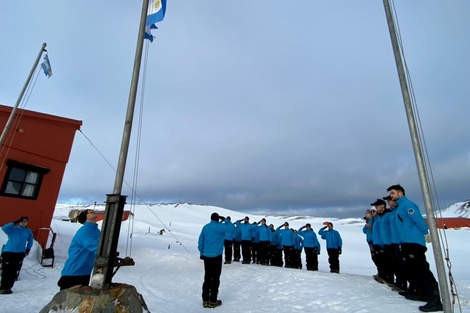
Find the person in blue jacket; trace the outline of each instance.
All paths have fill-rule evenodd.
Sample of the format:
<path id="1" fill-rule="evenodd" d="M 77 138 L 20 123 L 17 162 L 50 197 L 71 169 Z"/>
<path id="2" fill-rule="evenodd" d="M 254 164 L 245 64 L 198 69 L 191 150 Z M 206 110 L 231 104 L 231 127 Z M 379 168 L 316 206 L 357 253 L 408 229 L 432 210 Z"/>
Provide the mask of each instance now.
<path id="1" fill-rule="evenodd" d="M 425 253 L 427 249 L 425 240 L 425 236 L 428 235 L 428 227 L 417 205 L 411 201 L 406 197 L 404 188 L 400 185 L 392 185 L 387 190 L 391 199 L 397 203 L 397 218 L 396 222 L 401 240 L 401 254 L 405 261 L 405 265 L 410 276 L 410 283 L 416 286 L 417 291 L 409 293 L 404 292 L 400 294 L 411 300 L 416 300 L 427 301 L 426 305 L 418 307 L 420 311 L 427 312 L 443 311 L 443 309 L 440 297 L 439 286 L 434 276 L 426 259 Z"/>
<path id="2" fill-rule="evenodd" d="M 78 230 L 73 238 L 68 251 L 68 258 L 62 270 L 60 279 L 57 283 L 61 290 L 69 288 L 77 285 L 84 286 L 88 286 L 93 268 L 101 233 L 98 228 L 97 221 L 98 216 L 94 210 L 88 209 L 81 212 L 78 217 L 78 222 L 84 225 Z"/>
<path id="3" fill-rule="evenodd" d="M 377 199 L 376 201 L 370 204 L 376 209 L 377 213 L 374 217 L 373 230 L 373 246 L 376 263 L 378 271 L 378 276 L 374 276 L 375 279 L 382 283 L 394 283 L 393 273 L 391 272 L 390 257 L 387 256 L 386 251 L 386 244 L 389 244 L 390 240 L 389 230 L 383 222 L 387 218 L 385 210 L 386 208 L 386 202 L 381 199 Z"/>
<path id="4" fill-rule="evenodd" d="M 241 233 L 241 240 L 242 238 L 241 245 L 242 255 L 243 257 L 242 264 L 250 264 L 251 262 L 251 248 L 253 236 L 253 226 L 250 224 L 248 215 L 242 220 L 238 220 L 236 224 L 236 228 L 237 227 L 240 229 Z"/>
<path id="5" fill-rule="evenodd" d="M 237 222 L 234 222 L 233 225 L 235 226 L 234 231 L 233 250 L 233 261 L 238 262 L 240 261 L 241 256 L 240 252 L 241 240 L 242 242 L 241 235 L 241 231 L 239 226 L 237 226 Z"/>
<path id="6" fill-rule="evenodd" d="M 293 250 L 293 267 L 297 269 L 302 269 L 301 254 L 303 247 L 303 237 L 301 237 L 295 229 L 291 229 L 292 233 L 293 231 L 294 236 L 293 243 L 294 241 Z"/>
<path id="7" fill-rule="evenodd" d="M 258 251 L 258 256 L 259 264 L 264 265 L 269 265 L 269 249 L 271 238 L 271 232 L 270 228 L 266 225 L 266 219 L 264 218 L 263 217 L 259 223 L 258 222 L 259 226 L 257 227 L 259 236 Z"/>
<path id="8" fill-rule="evenodd" d="M 222 301 L 218 299 L 218 293 L 220 282 L 220 277 L 222 269 L 222 256 L 224 245 L 224 241 L 225 235 L 229 229 L 231 222 L 221 216 L 217 213 L 212 213 L 210 222 L 203 227 L 198 240 L 198 249 L 200 253 L 200 257 L 204 262 L 204 271 L 205 269 L 204 281 L 202 287 L 202 293 L 203 307 L 208 308 L 213 308 L 221 305 Z"/>
<path id="9" fill-rule="evenodd" d="M 224 246 L 225 256 L 225 260 L 224 264 L 231 264 L 232 256 L 232 248 L 234 239 L 235 227 L 231 222 L 231 218 L 232 217 L 228 216 L 226 218 L 227 222 L 228 230 L 225 234 Z"/>
<path id="10" fill-rule="evenodd" d="M 282 251 L 281 238 L 279 232 L 275 230 L 274 225 L 270 223 L 269 228 L 271 232 L 271 236 L 269 253 L 270 265 L 273 266 L 277 266 L 281 267 L 283 266 L 282 255 Z"/>
<path id="11" fill-rule="evenodd" d="M 397 227 L 397 205 L 395 201 L 390 198 L 390 196 L 386 196 L 381 199 L 386 200 L 391 211 L 390 221 L 391 231 L 391 242 L 392 264 L 392 268 L 395 275 L 396 279 L 395 283 L 398 288 L 404 291 L 408 289 L 408 285 L 407 280 L 405 264 L 401 255 L 400 248 L 401 241 L 399 233 Z"/>
<path id="12" fill-rule="evenodd" d="M 293 248 L 294 244 L 294 233 L 290 230 L 288 221 L 286 222 L 280 226 L 275 230 L 279 232 L 279 233 L 281 237 L 281 243 L 284 253 L 284 257 L 285 267 L 288 268 L 294 268 L 294 252 Z M 284 227 L 284 229 L 280 228 Z"/>
<path id="13" fill-rule="evenodd" d="M 252 225 L 252 236 L 251 249 L 252 263 L 259 264 L 260 262 L 258 254 L 259 252 L 259 235 L 258 224 L 257 222 L 253 222 Z"/>
<path id="14" fill-rule="evenodd" d="M 311 227 L 311 224 L 307 223 L 306 225 L 301 227 L 298 231 L 298 234 L 303 237 L 304 241 L 303 241 L 306 259 L 306 264 L 307 270 L 318 271 L 318 256 L 321 250 L 320 244 L 315 233 Z"/>
<path id="15" fill-rule="evenodd" d="M 11 294 L 13 285 L 20 270 L 24 257 L 28 255 L 34 241 L 32 231 L 27 226 L 29 220 L 27 216 L 23 216 L 15 221 L 5 224 L 2 229 L 8 237 L 8 240 L 2 250 L 2 266 L 0 290 L 0 294 Z"/>
<path id="16" fill-rule="evenodd" d="M 342 240 L 339 232 L 333 229 L 333 223 L 329 222 L 328 221 L 327 225 L 320 229 L 318 233 L 322 239 L 326 240 L 328 256 L 330 257 L 328 259 L 330 267 L 330 272 L 335 273 L 339 273 L 340 271 L 339 255 L 342 253 Z"/>

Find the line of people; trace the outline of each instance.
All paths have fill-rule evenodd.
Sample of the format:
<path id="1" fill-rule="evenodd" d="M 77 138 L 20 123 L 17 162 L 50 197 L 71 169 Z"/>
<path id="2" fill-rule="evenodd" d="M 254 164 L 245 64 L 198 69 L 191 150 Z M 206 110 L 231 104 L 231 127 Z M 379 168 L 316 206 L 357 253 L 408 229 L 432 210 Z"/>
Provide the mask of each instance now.
<path id="1" fill-rule="evenodd" d="M 443 311 L 437 280 L 431 271 L 425 255 L 426 249 L 426 242 L 429 238 L 428 227 L 417 205 L 406 197 L 404 188 L 399 185 L 392 185 L 387 190 L 389 195 L 372 203 L 373 208 L 365 211 L 363 231 L 370 249 L 372 260 L 376 266 L 378 273 L 373 277 L 378 281 L 389 285 L 407 299 L 428 302 L 424 305 L 419 307 L 420 311 L 427 312 Z"/>
<path id="2" fill-rule="evenodd" d="M 275 228 L 273 224 L 267 225 L 265 217 L 258 222 L 250 223 L 248 215 L 243 219 L 238 220 L 229 225 L 230 230 L 225 233 L 224 247 L 225 249 L 225 260 L 224 264 L 229 264 L 233 261 L 245 264 L 253 263 L 257 264 L 302 269 L 302 263 L 301 255 L 303 250 L 305 251 L 306 265 L 307 270 L 318 271 L 318 256 L 322 250 L 316 234 L 309 223 L 297 230 L 289 228 L 289 223 L 285 222 L 281 225 Z M 339 273 L 340 269 L 339 258 L 342 250 L 342 240 L 339 232 L 333 229 L 333 224 L 330 222 L 326 222 L 324 227 L 320 229 L 318 233 L 320 237 L 326 241 L 327 250 L 329 258 L 330 271 L 334 273 Z M 226 219 L 231 221 L 230 216 Z"/>
<path id="3" fill-rule="evenodd" d="M 198 239 L 198 249 L 200 253 L 200 259 L 204 261 L 204 279 L 202 287 L 202 304 L 204 308 L 214 308 L 222 305 L 222 301 L 218 297 L 222 267 L 222 256 L 225 249 L 225 264 L 229 264 L 233 261 L 239 262 L 243 255 L 242 264 L 258 263 L 262 265 L 283 266 L 282 254 L 284 251 L 284 259 L 285 267 L 302 269 L 301 254 L 302 248 L 305 248 L 307 270 L 318 271 L 318 257 L 321 248 L 315 233 L 308 223 L 297 230 L 289 229 L 289 223 L 285 222 L 275 229 L 273 224 L 267 226 L 265 218 L 250 224 L 248 215 L 243 219 L 232 222 L 230 216 L 224 217 L 215 212 L 211 216 L 211 221 L 203 227 Z M 339 257 L 342 247 L 342 240 L 340 234 L 334 229 L 332 222 L 326 222 L 324 227 L 320 229 L 318 233 L 326 242 L 329 259 L 331 273 L 339 273 Z"/>

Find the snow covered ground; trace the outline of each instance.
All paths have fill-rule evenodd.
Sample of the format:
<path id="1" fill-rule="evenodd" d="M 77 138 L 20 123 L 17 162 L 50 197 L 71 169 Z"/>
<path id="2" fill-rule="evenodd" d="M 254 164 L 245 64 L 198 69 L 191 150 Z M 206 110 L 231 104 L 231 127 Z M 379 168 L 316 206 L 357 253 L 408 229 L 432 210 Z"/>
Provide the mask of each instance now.
<path id="1" fill-rule="evenodd" d="M 308 217 L 289 217 L 250 215 L 217 207 L 181 204 L 136 206 L 133 227 L 130 219 L 123 223 L 119 245 L 120 256 L 131 255 L 137 265 L 130 267 L 122 267 L 112 281 L 133 284 L 143 296 L 151 312 L 208 312 L 201 306 L 201 289 L 204 271 L 197 249 L 197 240 L 202 226 L 210 221 L 210 213 L 215 212 L 236 220 L 248 215 L 251 221 L 259 221 L 263 216 L 276 227 L 289 220 L 290 226 L 297 229 L 309 222 L 316 231 L 322 227 L 322 223 L 327 220 L 332 221 L 343 238 L 343 253 L 340 257 L 341 274 L 329 273 L 325 243 L 322 239 L 322 252 L 319 258 L 319 272 L 302 270 L 235 263 L 223 266 L 219 296 L 224 305 L 213 310 L 220 312 L 310 312 L 419 312 L 418 306 L 425 303 L 407 300 L 389 288 L 374 281 L 372 275 L 376 273 L 362 232 L 363 222 L 360 216 L 356 219 L 331 219 Z M 36 244 L 24 263 L 19 279 L 13 288 L 13 295 L 0 295 L 0 312 L 11 313 L 37 312 L 45 306 L 59 290 L 56 284 L 67 255 L 68 245 L 80 225 L 61 220 L 68 217 L 68 211 L 77 208 L 58 204 L 51 227 L 58 234 L 55 246 L 56 259 L 54 268 L 44 268 L 39 263 L 39 248 Z M 468 247 L 469 229 L 446 230 L 445 237 L 449 246 L 449 255 L 460 303 L 455 305 L 455 312 L 470 312 L 470 271 L 468 267 Z M 431 245 L 426 256 L 436 274 Z M 0 244 L 4 243 L 6 236 L 0 231 Z M 132 240 L 127 239 L 132 228 Z M 163 235 L 159 235 L 160 229 L 166 229 Z"/>

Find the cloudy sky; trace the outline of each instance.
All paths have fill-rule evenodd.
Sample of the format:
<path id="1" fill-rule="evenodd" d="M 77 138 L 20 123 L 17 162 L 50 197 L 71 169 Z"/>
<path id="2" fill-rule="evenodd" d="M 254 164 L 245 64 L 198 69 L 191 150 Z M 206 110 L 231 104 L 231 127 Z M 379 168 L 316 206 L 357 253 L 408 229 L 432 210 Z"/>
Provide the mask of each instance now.
<path id="1" fill-rule="evenodd" d="M 166 17 L 154 33 L 157 38 L 148 48 L 144 100 L 139 91 L 125 180 L 132 186 L 134 172 L 138 169 L 136 189 L 142 202 L 181 201 L 219 206 L 235 210 L 266 212 L 306 212 L 324 216 L 356 216 L 377 198 L 385 196 L 387 187 L 398 182 L 404 186 L 409 197 L 422 206 L 422 195 L 382 1 L 324 1 L 298 0 L 289 2 L 259 0 L 223 1 L 217 0 L 189 1 L 168 0 Z M 83 121 L 82 133 L 77 132 L 58 202 L 84 203 L 101 202 L 113 191 L 115 172 L 109 165 L 117 166 L 127 105 L 141 9 L 141 1 L 27 1 L 3 1 L 0 8 L 0 28 L 2 69 L 0 77 L 0 103 L 13 106 L 42 44 L 46 42 L 54 75 L 48 80 L 41 72 L 26 105 L 27 109 Z M 397 0 L 395 6 L 431 165 L 439 203 L 443 207 L 469 198 L 470 147 L 469 60 L 470 1 L 462 0 L 451 1 Z M 125 185 L 122 194 L 131 196 L 131 190 Z M 141 119 L 140 149 L 137 135 Z"/>

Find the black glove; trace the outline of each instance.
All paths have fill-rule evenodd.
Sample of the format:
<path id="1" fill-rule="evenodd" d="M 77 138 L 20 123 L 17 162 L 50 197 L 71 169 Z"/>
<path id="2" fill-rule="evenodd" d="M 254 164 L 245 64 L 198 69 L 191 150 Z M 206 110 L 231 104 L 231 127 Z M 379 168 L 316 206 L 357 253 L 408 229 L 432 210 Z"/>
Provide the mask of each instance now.
<path id="1" fill-rule="evenodd" d="M 20 220 L 15 220 L 11 222 L 15 225 L 18 225 L 20 222 Z"/>
<path id="2" fill-rule="evenodd" d="M 31 249 L 26 249 L 25 252 L 25 256 L 27 256 L 29 254 L 30 250 Z"/>
<path id="3" fill-rule="evenodd" d="M 328 227 L 329 226 L 324 226 L 323 229 L 327 229 Z"/>
<path id="4" fill-rule="evenodd" d="M 222 221 L 226 220 L 225 219 L 225 217 L 223 216 L 219 216 L 219 219 Z"/>
<path id="5" fill-rule="evenodd" d="M 201 253 L 200 258 L 202 260 L 204 260 L 204 257 Z"/>
<path id="6" fill-rule="evenodd" d="M 338 254 L 341 254 L 342 253 L 342 249 L 340 247 L 338 250 Z"/>

